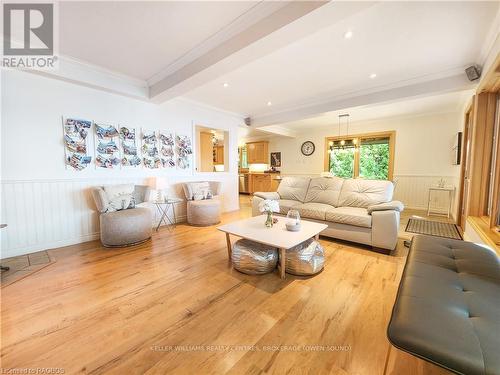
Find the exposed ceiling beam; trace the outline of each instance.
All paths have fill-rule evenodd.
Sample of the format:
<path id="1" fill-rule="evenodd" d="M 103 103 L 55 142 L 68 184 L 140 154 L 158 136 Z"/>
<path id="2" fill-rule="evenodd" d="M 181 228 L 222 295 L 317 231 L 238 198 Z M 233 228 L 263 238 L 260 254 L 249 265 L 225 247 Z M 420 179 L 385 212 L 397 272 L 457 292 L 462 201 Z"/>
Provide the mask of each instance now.
<path id="1" fill-rule="evenodd" d="M 149 80 L 150 85 L 149 96 L 154 102 L 161 102 L 183 94 L 194 88 L 215 78 L 213 74 L 208 74 L 195 79 L 191 79 L 215 64 L 219 63 L 228 57 L 322 6 L 328 3 L 328 1 L 321 0 L 317 1 L 264 2 L 262 2 L 265 11 L 253 12 L 257 17 L 252 19 L 249 25 L 248 17 L 243 17 L 236 24 L 222 32 L 226 36 L 217 36 L 207 42 L 206 46 L 200 46 L 197 53 L 204 51 L 202 55 L 198 56 L 188 54 L 173 65 Z M 219 69 L 217 73 L 219 76 L 238 66 L 225 63 L 225 68 Z M 216 41 L 224 40 L 217 45 L 213 46 Z"/>
<path id="2" fill-rule="evenodd" d="M 272 126 L 266 126 L 258 128 L 258 130 L 273 135 L 278 135 L 283 137 L 294 138 L 297 136 L 296 132 L 292 130 L 280 126 L 274 125 L 270 125 Z"/>
<path id="3" fill-rule="evenodd" d="M 291 109 L 260 116 L 252 117 L 252 127 L 259 129 L 273 125 L 310 118 L 324 113 L 348 108 L 374 104 L 379 103 L 387 103 L 393 101 L 398 101 L 404 98 L 416 97 L 469 89 L 473 88 L 475 84 L 469 81 L 464 73 L 463 73 L 429 81 L 417 83 L 405 86 L 390 88 L 359 95 L 344 96 L 296 107 Z"/>

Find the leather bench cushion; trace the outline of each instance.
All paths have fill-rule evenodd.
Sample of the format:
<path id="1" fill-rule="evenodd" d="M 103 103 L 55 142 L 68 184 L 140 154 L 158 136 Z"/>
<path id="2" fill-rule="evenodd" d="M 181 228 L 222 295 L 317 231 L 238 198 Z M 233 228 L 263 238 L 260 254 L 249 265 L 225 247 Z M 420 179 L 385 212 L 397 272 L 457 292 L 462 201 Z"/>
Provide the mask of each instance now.
<path id="1" fill-rule="evenodd" d="M 305 177 L 284 177 L 280 183 L 278 188 L 278 192 L 281 198 L 282 199 L 298 201 L 303 204 L 310 182 L 311 178 Z"/>
<path id="2" fill-rule="evenodd" d="M 395 346 L 419 357 L 456 372 L 465 374 L 500 375 L 500 264 L 497 255 L 489 249 L 471 242 L 419 235 L 414 237 L 401 281 L 388 330 L 388 337 Z"/>
<path id="3" fill-rule="evenodd" d="M 305 203 L 296 207 L 301 217 L 306 218 L 321 220 L 325 220 L 327 212 L 335 208 L 327 204 L 317 203 Z"/>
<path id="4" fill-rule="evenodd" d="M 338 205 L 344 207 L 348 206 L 353 207 L 359 207 L 366 208 L 371 205 L 388 202 L 392 200 L 394 187 L 392 181 L 382 180 L 347 179 L 346 179 L 342 186 L 339 198 Z"/>
<path id="5" fill-rule="evenodd" d="M 332 222 L 340 223 L 362 227 L 371 228 L 372 224 L 372 216 L 368 214 L 367 209 L 363 208 L 353 207 L 337 207 L 339 208 L 334 208 L 326 213 L 326 220 Z"/>
<path id="6" fill-rule="evenodd" d="M 296 208 L 302 204 L 301 202 L 294 200 L 280 199 L 279 202 L 279 206 L 280 214 L 286 215 L 290 209 L 295 208 Z"/>
<path id="7" fill-rule="evenodd" d="M 314 203 L 320 203 L 327 204 L 333 206 L 338 206 L 338 201 L 340 193 L 344 180 L 343 178 L 336 177 L 327 178 L 323 177 L 311 179 L 304 202 L 305 203 L 313 202 Z"/>

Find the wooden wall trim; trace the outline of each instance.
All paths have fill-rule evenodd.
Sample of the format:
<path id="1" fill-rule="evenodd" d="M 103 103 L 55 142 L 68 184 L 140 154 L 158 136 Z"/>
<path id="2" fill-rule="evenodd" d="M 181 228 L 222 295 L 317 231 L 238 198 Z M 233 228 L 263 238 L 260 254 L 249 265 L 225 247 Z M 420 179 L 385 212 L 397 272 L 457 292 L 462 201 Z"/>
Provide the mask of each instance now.
<path id="1" fill-rule="evenodd" d="M 496 109 L 496 94 L 484 92 L 476 95 L 474 99 L 474 106 L 470 155 L 471 159 L 470 164 L 471 171 L 470 176 L 467 209 L 467 214 L 473 216 L 482 216 L 487 213 L 490 163 L 492 152 L 492 145 L 495 113 Z"/>

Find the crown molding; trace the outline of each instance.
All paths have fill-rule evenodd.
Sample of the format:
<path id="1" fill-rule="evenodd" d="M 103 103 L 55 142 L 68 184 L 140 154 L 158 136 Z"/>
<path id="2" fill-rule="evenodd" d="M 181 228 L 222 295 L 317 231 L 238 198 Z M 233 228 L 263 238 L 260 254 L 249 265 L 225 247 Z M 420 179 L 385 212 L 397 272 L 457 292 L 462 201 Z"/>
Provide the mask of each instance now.
<path id="1" fill-rule="evenodd" d="M 257 128 L 264 126 L 279 124 L 292 121 L 296 121 L 316 116 L 320 114 L 348 108 L 374 104 L 379 103 L 388 103 L 411 97 L 415 98 L 427 96 L 434 94 L 470 89 L 476 85 L 467 80 L 466 76 L 461 69 L 461 74 L 447 75 L 441 78 L 421 81 L 417 80 L 402 81 L 397 84 L 383 86 L 363 91 L 358 91 L 343 95 L 323 98 L 315 101 L 304 102 L 302 105 L 296 105 L 280 111 L 256 116 L 252 116 L 252 124 Z M 410 82 L 410 84 L 405 85 L 403 84 Z"/>
<path id="2" fill-rule="evenodd" d="M 480 54 L 476 63 L 480 65 L 483 69 L 484 72 L 490 67 L 486 66 L 492 55 L 496 56 L 499 50 L 499 43 L 498 41 L 500 37 L 500 6 L 496 14 L 495 18 L 491 25 L 481 49 Z"/>
<path id="3" fill-rule="evenodd" d="M 454 114 L 458 115 L 461 119 L 463 112 L 458 109 L 455 110 L 451 109 L 440 111 L 422 112 L 418 112 L 411 114 L 390 115 L 356 121 L 350 121 L 350 128 L 359 125 L 376 123 L 382 121 L 393 121 L 397 120 L 410 119 L 443 115 Z M 303 133 L 309 133 L 313 130 L 314 131 L 323 131 L 327 129 L 331 129 L 333 127 L 337 130 L 338 124 L 334 119 L 330 124 L 326 125 L 316 126 L 313 128 L 304 128 L 292 129 L 297 132 L 297 136 L 305 135 Z M 282 126 L 286 129 L 286 124 Z"/>
<path id="4" fill-rule="evenodd" d="M 55 70 L 25 70 L 27 72 L 79 85 L 129 97 L 145 101 L 149 101 L 147 82 L 83 61 L 71 57 L 59 55 L 59 67 Z"/>

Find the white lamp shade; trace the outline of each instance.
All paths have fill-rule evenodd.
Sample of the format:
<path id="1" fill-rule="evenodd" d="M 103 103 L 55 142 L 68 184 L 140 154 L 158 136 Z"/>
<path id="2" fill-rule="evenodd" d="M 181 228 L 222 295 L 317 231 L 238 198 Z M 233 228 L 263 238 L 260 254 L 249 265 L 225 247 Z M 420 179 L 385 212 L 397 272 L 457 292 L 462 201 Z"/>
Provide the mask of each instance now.
<path id="1" fill-rule="evenodd" d="M 167 182 L 166 178 L 162 177 L 155 177 L 154 184 L 154 189 L 159 191 L 160 190 L 166 189 L 168 185 L 167 186 Z"/>

